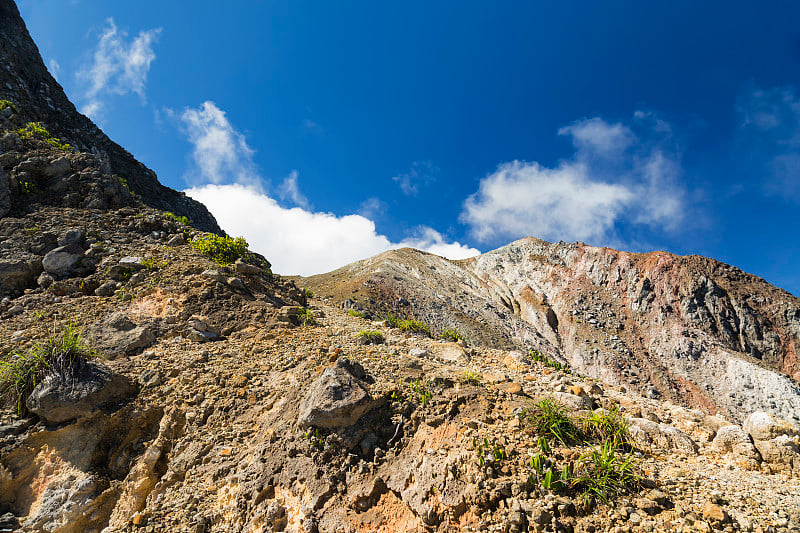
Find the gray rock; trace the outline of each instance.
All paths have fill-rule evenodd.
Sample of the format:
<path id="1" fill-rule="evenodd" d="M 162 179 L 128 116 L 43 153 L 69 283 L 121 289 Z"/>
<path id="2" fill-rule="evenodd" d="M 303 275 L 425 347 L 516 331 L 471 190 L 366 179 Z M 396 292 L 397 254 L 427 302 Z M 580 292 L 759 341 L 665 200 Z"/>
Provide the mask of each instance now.
<path id="1" fill-rule="evenodd" d="M 94 291 L 95 295 L 105 297 L 112 296 L 115 292 L 117 288 L 117 282 L 109 280 L 101 285 Z"/>
<path id="2" fill-rule="evenodd" d="M 431 346 L 430 351 L 435 357 L 444 362 L 463 363 L 467 363 L 471 360 L 461 345 L 454 342 L 447 342 L 445 343 L 437 343 Z"/>
<path id="3" fill-rule="evenodd" d="M 142 263 L 142 258 L 134 256 L 126 256 L 119 260 L 118 265 L 123 268 L 138 270 L 144 268 L 144 266 Z"/>
<path id="4" fill-rule="evenodd" d="M 70 170 L 71 166 L 70 161 L 65 157 L 61 157 L 56 159 L 51 162 L 45 167 L 43 172 L 46 177 L 53 178 L 62 176 Z"/>
<path id="5" fill-rule="evenodd" d="M 42 266 L 41 259 L 33 256 L 5 259 L 0 260 L 0 295 L 7 295 L 16 291 L 20 291 L 33 286 L 37 277 L 42 271 Z"/>
<path id="6" fill-rule="evenodd" d="M 55 280 L 52 274 L 46 272 L 42 272 L 37 279 L 37 283 L 40 287 L 45 288 L 50 287 Z"/>
<path id="7" fill-rule="evenodd" d="M 84 245 L 83 244 L 85 241 L 85 237 L 83 232 L 79 229 L 71 229 L 66 231 L 62 237 L 58 241 L 58 246 L 64 246 L 72 244 Z"/>
<path id="8" fill-rule="evenodd" d="M 329 367 L 311 385 L 300 405 L 300 415 L 297 421 L 301 427 L 311 426 L 325 428 L 349 427 L 356 423 L 360 417 L 378 405 L 379 401 L 371 397 L 362 379 L 365 375 L 362 368 L 356 363 L 352 363 L 346 359 L 340 358 L 333 367 Z"/>
<path id="9" fill-rule="evenodd" d="M 239 278 L 235 277 L 232 277 L 227 280 L 227 284 L 232 288 L 236 290 L 241 290 L 246 292 L 247 288 L 243 281 Z"/>
<path id="10" fill-rule="evenodd" d="M 83 249 L 77 243 L 67 245 L 58 247 L 46 254 L 42 260 L 42 266 L 45 271 L 56 276 L 63 276 L 67 275 L 76 267 L 83 255 Z"/>
<path id="11" fill-rule="evenodd" d="M 755 446 L 764 461 L 771 464 L 773 469 L 789 473 L 793 471 L 797 474 L 800 474 L 800 444 L 797 437 L 793 438 L 785 434 L 769 440 L 756 441 Z"/>
<path id="12" fill-rule="evenodd" d="M 28 409 L 50 424 L 57 424 L 77 418 L 91 415 L 104 405 L 130 396 L 135 391 L 125 376 L 113 373 L 108 367 L 89 360 L 84 367 L 78 371 L 76 376 L 63 376 L 59 374 L 53 374 L 47 377 L 36 386 L 26 401 Z"/>
<path id="13" fill-rule="evenodd" d="M 202 276 L 209 279 L 223 283 L 226 281 L 226 276 L 217 270 L 211 269 L 203 272 Z"/>
<path id="14" fill-rule="evenodd" d="M 413 357 L 422 358 L 423 358 L 428 356 L 428 352 L 425 350 L 421 348 L 411 348 L 409 351 L 409 356 Z"/>
<path id="15" fill-rule="evenodd" d="M 160 385 L 164 380 L 159 370 L 150 368 L 145 370 L 141 373 L 139 378 L 139 382 L 142 387 L 151 387 Z"/>
<path id="16" fill-rule="evenodd" d="M 155 337 L 151 330 L 145 327 L 136 325 L 123 313 L 115 312 L 90 327 L 86 337 L 88 342 L 106 356 L 113 359 L 118 356 L 134 352 L 140 349 L 145 348 L 155 341 Z"/>

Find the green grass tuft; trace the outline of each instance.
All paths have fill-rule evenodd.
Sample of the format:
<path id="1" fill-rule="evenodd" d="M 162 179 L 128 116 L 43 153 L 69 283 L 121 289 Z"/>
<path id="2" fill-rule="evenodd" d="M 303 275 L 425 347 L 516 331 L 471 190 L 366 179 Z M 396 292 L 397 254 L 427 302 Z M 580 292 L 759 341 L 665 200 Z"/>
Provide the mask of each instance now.
<path id="1" fill-rule="evenodd" d="M 297 315 L 300 325 L 312 326 L 317 325 L 317 321 L 312 312 L 312 311 L 306 308 L 300 307 Z"/>
<path id="2" fill-rule="evenodd" d="M 384 325 L 391 328 L 398 328 L 400 327 L 401 319 L 398 318 L 392 315 L 387 315 L 384 319 Z"/>
<path id="3" fill-rule="evenodd" d="M 348 309 L 347 312 L 350 316 L 358 318 L 365 318 L 365 316 L 364 312 L 353 309 Z"/>
<path id="4" fill-rule="evenodd" d="M 178 216 L 171 212 L 164 212 L 164 217 L 172 221 L 179 223 L 184 226 L 190 226 L 190 220 L 185 216 Z"/>
<path id="5" fill-rule="evenodd" d="M 616 452 L 612 443 L 608 442 L 598 446 L 593 447 L 582 455 L 579 460 L 580 468 L 572 482 L 574 487 L 582 491 L 582 499 L 590 506 L 599 500 L 605 503 L 636 488 L 642 479 L 638 472 L 637 464 L 630 451 L 624 455 Z"/>
<path id="6" fill-rule="evenodd" d="M 358 334 L 358 338 L 362 343 L 367 344 L 383 344 L 385 340 L 383 335 L 380 331 L 372 330 L 361 330 Z"/>
<path id="7" fill-rule="evenodd" d="M 0 111 L 4 111 L 6 109 L 11 109 L 13 114 L 17 114 L 18 112 L 17 108 L 12 102 L 8 100 L 4 99 L 0 100 Z"/>
<path id="8" fill-rule="evenodd" d="M 431 338 L 431 332 L 429 326 L 423 322 L 416 320 L 401 320 L 399 324 L 399 328 L 403 331 L 420 334 Z"/>
<path id="9" fill-rule="evenodd" d="M 457 330 L 453 329 L 448 329 L 444 331 L 439 335 L 440 339 L 448 340 L 449 341 L 456 342 L 463 339 L 463 336 Z"/>
<path id="10" fill-rule="evenodd" d="M 63 151 L 73 152 L 77 151 L 67 143 L 62 143 L 61 140 L 55 137 L 39 122 L 28 122 L 24 128 L 19 128 L 16 132 L 22 139 L 34 139 L 48 144 Z"/>
<path id="11" fill-rule="evenodd" d="M 522 426 L 527 428 L 537 435 L 554 438 L 565 446 L 578 441 L 581 436 L 580 431 L 568 414 L 566 407 L 552 399 L 546 398 L 535 403 L 518 414 Z"/>

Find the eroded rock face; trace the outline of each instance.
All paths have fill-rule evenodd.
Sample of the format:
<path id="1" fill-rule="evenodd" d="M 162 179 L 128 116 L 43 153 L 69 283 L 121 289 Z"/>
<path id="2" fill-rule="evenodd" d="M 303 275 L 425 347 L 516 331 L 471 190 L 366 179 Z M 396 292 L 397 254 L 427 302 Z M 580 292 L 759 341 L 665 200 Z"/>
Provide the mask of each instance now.
<path id="1" fill-rule="evenodd" d="M 123 376 L 114 373 L 106 366 L 90 361 L 74 376 L 65 377 L 59 374 L 50 375 L 37 385 L 26 401 L 27 408 L 50 424 L 59 424 L 74 419 L 93 415 L 104 405 L 130 397 L 136 391 L 130 381 Z"/>
<path id="2" fill-rule="evenodd" d="M 300 415 L 297 423 L 302 427 L 338 428 L 350 426 L 356 423 L 358 419 L 379 403 L 370 396 L 366 385 L 362 379 L 364 375 L 362 367 L 343 358 L 338 360 L 335 366 L 325 369 L 320 377 L 312 383 L 300 405 Z"/>

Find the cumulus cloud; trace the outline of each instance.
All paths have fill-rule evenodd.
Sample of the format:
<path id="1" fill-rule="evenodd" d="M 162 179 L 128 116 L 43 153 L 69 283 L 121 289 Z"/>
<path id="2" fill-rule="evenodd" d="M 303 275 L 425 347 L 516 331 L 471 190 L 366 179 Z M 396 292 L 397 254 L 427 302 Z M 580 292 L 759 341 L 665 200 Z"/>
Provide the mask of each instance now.
<path id="1" fill-rule="evenodd" d="M 770 179 L 765 180 L 765 192 L 790 198 L 800 201 L 800 99 L 792 87 L 783 87 L 768 90 L 754 89 L 747 92 L 739 106 L 742 135 L 751 159 L 761 165 Z"/>
<path id="2" fill-rule="evenodd" d="M 678 154 L 669 146 L 669 126 L 650 113 L 637 112 L 630 124 L 611 124 L 599 118 L 581 120 L 559 130 L 559 134 L 571 137 L 575 151 L 571 157 L 550 168 L 536 162 L 516 161 L 504 163 L 480 182 L 479 189 L 465 201 L 460 220 L 469 225 L 473 235 L 482 242 L 513 239 L 531 235 L 550 240 L 580 240 L 600 244 L 616 239 L 617 227 L 621 223 L 674 228 L 682 218 L 685 191 L 679 183 L 681 168 Z"/>
<path id="3" fill-rule="evenodd" d="M 121 95 L 136 93 L 144 102 L 145 98 L 145 87 L 151 63 L 156 59 L 153 47 L 159 36 L 161 28 L 140 31 L 136 37 L 130 40 L 126 32 L 119 30 L 112 17 L 106 20 L 106 26 L 101 34 L 90 65 L 78 71 L 77 77 L 88 85 L 85 95 L 85 102 L 82 111 L 91 116 L 96 116 L 102 110 L 104 97 L 112 94 Z"/>
<path id="4" fill-rule="evenodd" d="M 310 275 L 329 271 L 349 263 L 391 249 L 410 246 L 455 259 L 478 255 L 480 251 L 458 243 L 448 243 L 441 234 L 429 228 L 421 228 L 419 235 L 400 242 L 394 242 L 377 232 L 374 222 L 364 216 L 356 215 L 338 216 L 330 213 L 314 212 L 297 207 L 287 209 L 258 189 L 238 184 L 224 185 L 210 185 L 188 189 L 186 194 L 206 205 L 229 234 L 245 236 L 251 248 L 269 259 L 276 273 Z"/>
<path id="5" fill-rule="evenodd" d="M 213 183 L 211 184 L 238 183 L 254 187 L 261 183 L 253 159 L 254 152 L 247 144 L 245 137 L 234 129 L 228 120 L 225 113 L 212 101 L 206 101 L 197 109 L 187 108 L 180 116 L 184 132 L 193 146 L 192 154 L 194 165 L 188 180 L 191 184 Z"/>
<path id="6" fill-rule="evenodd" d="M 181 128 L 193 147 L 192 155 L 194 175 L 190 179 L 192 186 L 186 193 L 207 206 L 228 233 L 245 237 L 253 250 L 263 254 L 272 262 L 274 271 L 283 274 L 309 275 L 329 271 L 349 263 L 391 249 L 410 246 L 455 259 L 478 255 L 481 251 L 456 242 L 448 242 L 442 234 L 430 228 L 421 227 L 407 239 L 396 242 L 377 232 L 374 222 L 364 215 L 353 214 L 341 216 L 323 212 L 314 212 L 299 187 L 299 172 L 293 171 L 276 190 L 278 199 L 293 203 L 296 207 L 283 206 L 265 190 L 245 138 L 231 124 L 224 113 L 212 102 L 206 102 L 199 108 L 185 110 L 180 116 Z M 375 212 L 386 207 L 379 199 L 371 198 L 362 203 L 362 212 Z"/>
<path id="7" fill-rule="evenodd" d="M 414 196 L 419 193 L 420 186 L 426 185 L 435 179 L 435 175 L 438 171 L 431 161 L 417 161 L 412 164 L 410 170 L 406 172 L 393 177 L 392 180 L 398 183 L 404 195 L 409 196 Z"/>

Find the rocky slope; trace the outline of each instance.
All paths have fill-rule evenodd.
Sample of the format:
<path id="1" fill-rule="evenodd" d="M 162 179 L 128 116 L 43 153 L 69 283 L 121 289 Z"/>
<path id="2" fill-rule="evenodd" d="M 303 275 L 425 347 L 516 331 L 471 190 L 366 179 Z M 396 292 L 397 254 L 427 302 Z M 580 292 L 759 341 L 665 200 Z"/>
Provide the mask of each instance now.
<path id="1" fill-rule="evenodd" d="M 537 350 L 570 365 L 582 373 L 656 397 L 662 397 L 711 412 L 719 412 L 741 422 L 753 410 L 764 410 L 797 423 L 800 419 L 800 399 L 798 353 L 800 346 L 800 299 L 738 269 L 708 258 L 660 253 L 636 254 L 578 244 L 550 243 L 528 237 L 470 260 L 452 261 L 411 249 L 392 251 L 301 281 L 316 293 L 365 310 L 380 318 L 388 313 L 421 318 L 439 332 L 453 328 L 478 345 Z"/>
<path id="2" fill-rule="evenodd" d="M 456 263 L 408 249 L 365 261 L 319 282 L 320 292 L 353 295 L 374 309 L 426 314 L 435 327 L 462 327 L 472 343 L 439 341 L 352 316 L 326 298 L 313 298 L 293 282 L 270 273 L 266 258 L 247 252 L 225 267 L 192 246 L 218 228 L 201 207 L 160 186 L 151 174 L 75 112 L 45 72 L 13 4 L 0 0 L 3 97 L 15 105 L 2 110 L 0 199 L 0 532 L 222 532 L 501 531 L 505 532 L 800 531 L 800 427 L 771 404 L 758 412 L 743 401 L 733 417 L 711 412 L 720 402 L 698 402 L 698 410 L 638 393 L 631 377 L 623 388 L 614 372 L 587 377 L 595 367 L 575 358 L 579 373 L 557 364 L 583 336 L 602 348 L 607 324 L 619 324 L 616 343 L 638 350 L 651 341 L 645 321 L 661 315 L 664 302 L 682 303 L 680 292 L 663 295 L 675 273 L 700 264 L 675 257 L 669 275 L 656 276 L 648 257 L 530 240 L 512 244 L 514 262 L 504 254 Z M 777 388 L 789 382 L 767 366 L 793 371 L 792 341 L 786 295 L 735 272 L 736 284 L 707 274 L 683 314 L 698 317 L 686 335 L 707 347 L 694 363 L 708 365 L 710 349 L 755 368 L 741 375 L 743 387 L 754 384 L 753 395 L 772 378 L 776 403 L 792 399 Z M 557 402 L 582 427 L 581 437 L 561 443 L 530 423 L 531 407 L 542 400 Z M 713 330 L 735 322 L 715 322 L 732 295 L 754 312 L 751 322 L 738 318 L 741 354 Z M 590 257 L 613 256 L 632 292 L 638 316 L 600 305 L 621 296 L 622 281 Z M 18 398 L 6 387 L 25 374 L 11 372 L 36 355 L 49 361 L 40 379 Z M 602 476 L 605 464 L 613 477 L 627 469 L 633 476 L 605 501 L 588 491 Z M 98 356 L 70 363 L 60 356 L 77 330 Z M 32 119 L 41 120 L 61 141 L 15 133 Z M 619 442 L 598 430 L 590 434 L 590 419 L 627 425 Z M 549 482 L 544 469 L 566 477 L 563 484 Z M 545 356 L 532 357 L 516 346 L 537 347 Z M 739 302 L 724 316 L 748 316 Z M 674 327 L 677 314 L 664 311 L 664 326 Z M 671 343 L 668 327 L 658 342 Z M 638 380 L 648 376 L 643 358 Z"/>

